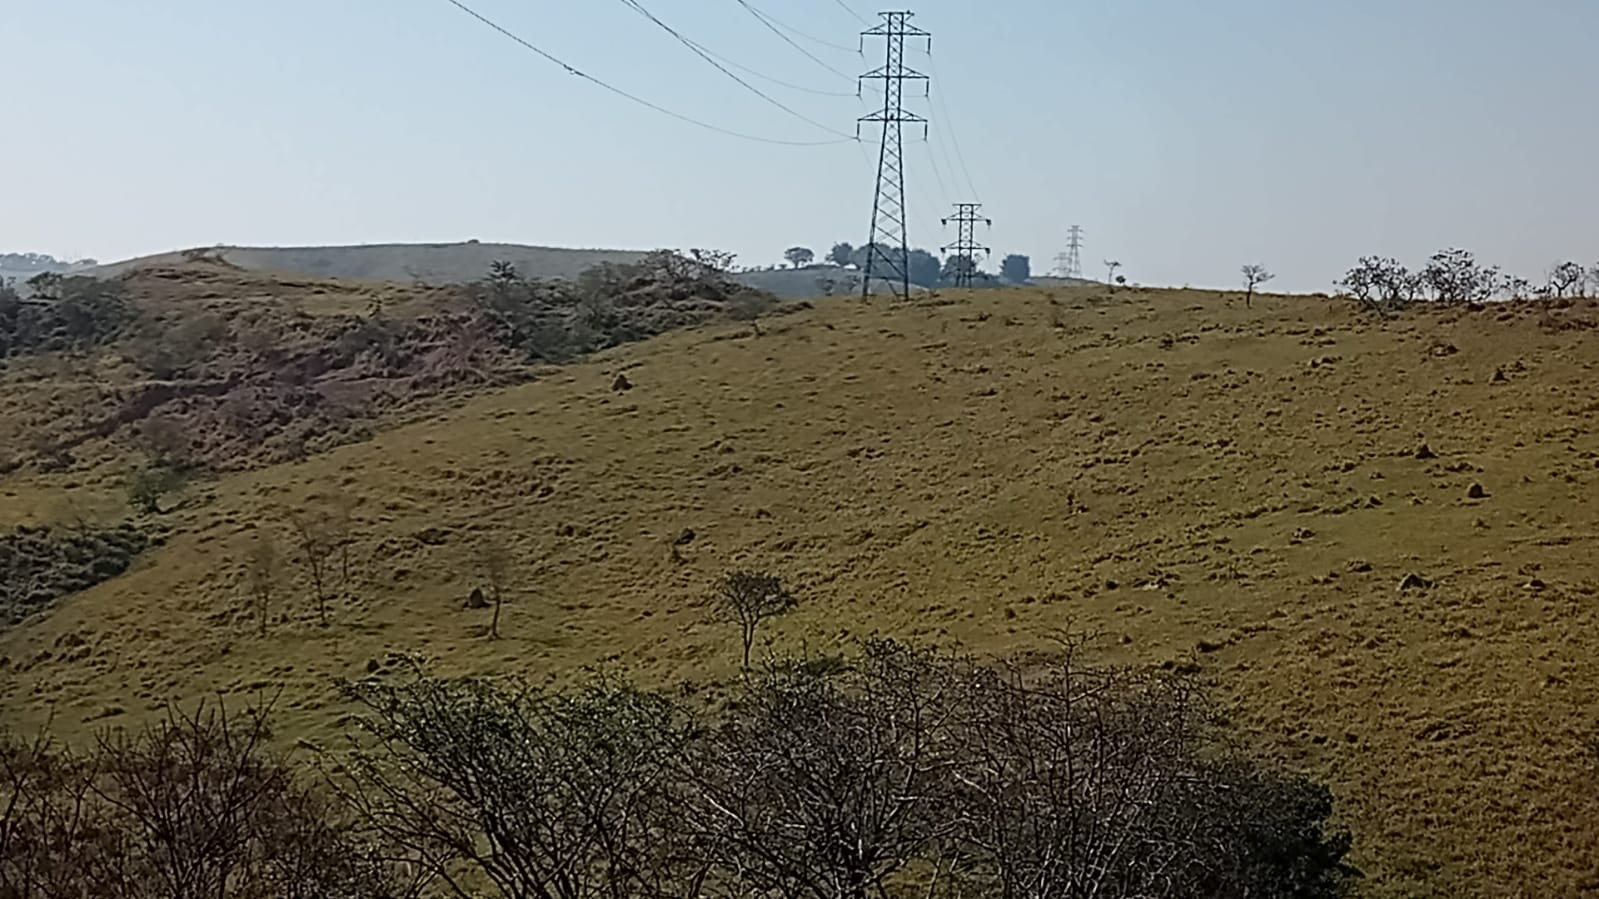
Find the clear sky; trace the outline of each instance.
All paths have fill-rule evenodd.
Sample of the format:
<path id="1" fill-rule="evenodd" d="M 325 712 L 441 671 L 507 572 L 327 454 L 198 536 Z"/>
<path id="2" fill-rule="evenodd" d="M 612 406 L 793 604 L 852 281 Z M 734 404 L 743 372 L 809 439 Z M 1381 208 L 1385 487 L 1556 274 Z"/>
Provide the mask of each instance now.
<path id="1" fill-rule="evenodd" d="M 909 63 L 935 76 L 932 102 L 912 91 L 911 108 L 932 118 L 932 141 L 907 143 L 912 244 L 935 247 L 951 239 L 937 225 L 952 201 L 979 200 L 996 222 L 984 239 L 998 251 L 1031 254 L 1036 272 L 1049 269 L 1073 222 L 1085 226 L 1090 275 L 1114 257 L 1136 283 L 1230 286 L 1247 260 L 1278 271 L 1277 289 L 1321 290 L 1360 254 L 1384 253 L 1419 262 L 1435 250 L 1458 245 L 1534 279 L 1559 258 L 1599 261 L 1595 44 L 1599 34 L 1596 0 L 1011 0 L 920 0 L 915 22 L 935 34 L 931 61 L 916 49 Z M 0 0 L 0 190 L 0 249 L 113 259 L 200 244 L 302 244 L 479 239 L 569 246 L 726 248 L 748 265 L 777 260 L 784 247 L 867 238 L 874 145 L 780 146 L 724 137 L 629 103 L 538 58 L 442 0 Z M 836 136 L 772 107 L 711 67 L 620 0 L 466 0 L 472 7 L 574 65 L 652 101 L 726 128 L 787 140 L 829 140 Z M 858 20 L 879 11 L 864 0 L 748 0 L 778 21 L 839 48 L 797 37 L 827 68 L 787 45 L 734 0 L 640 0 L 669 25 L 739 65 L 819 93 L 801 92 L 749 74 L 748 81 L 795 111 L 850 136 L 863 107 L 847 77 L 880 63 L 880 42 L 856 55 Z"/>

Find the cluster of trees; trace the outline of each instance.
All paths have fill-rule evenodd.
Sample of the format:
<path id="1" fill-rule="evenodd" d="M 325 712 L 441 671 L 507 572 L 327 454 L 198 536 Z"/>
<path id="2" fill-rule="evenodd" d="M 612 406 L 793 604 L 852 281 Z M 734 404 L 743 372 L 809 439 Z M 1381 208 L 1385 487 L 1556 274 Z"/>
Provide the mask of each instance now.
<path id="1" fill-rule="evenodd" d="M 1599 286 L 1599 263 L 1589 269 L 1577 262 L 1565 261 L 1551 267 L 1542 283 L 1536 284 L 1527 278 L 1506 274 L 1497 267 L 1480 263 L 1470 251 L 1452 248 L 1433 255 L 1421 269 L 1413 270 L 1391 257 L 1371 256 L 1361 258 L 1336 284 L 1340 291 L 1379 312 L 1386 313 L 1423 301 L 1451 304 L 1482 302 L 1498 298 L 1518 299 L 1580 296 L 1590 286 Z"/>
<path id="2" fill-rule="evenodd" d="M 12 284 L 0 282 L 0 359 L 31 352 L 81 350 L 110 342 L 123 335 L 137 316 L 118 284 L 87 277 L 44 273 L 28 280 L 34 295 L 25 301 Z"/>
<path id="3" fill-rule="evenodd" d="M 774 298 L 731 279 L 732 254 L 695 248 L 684 255 L 667 249 L 651 253 L 635 264 L 604 263 L 583 272 L 575 281 L 523 278 L 509 262 L 495 262 L 487 278 L 468 287 L 488 334 L 497 341 L 543 361 L 558 362 L 693 323 L 704 315 L 686 307 L 695 303 L 721 304 L 728 313 L 750 319 L 776 302 Z"/>
<path id="4" fill-rule="evenodd" d="M 1345 861 L 1350 838 L 1328 826 L 1332 800 L 1320 785 L 1257 766 L 1217 737 L 1194 684 L 1183 677 L 1085 665 L 1073 648 L 1023 666 L 873 641 L 848 654 L 774 661 L 742 677 L 725 703 L 641 690 L 602 677 L 572 691 L 550 692 L 518 683 L 433 677 L 418 667 L 341 686 L 357 707 L 351 751 L 318 785 L 267 750 L 267 715 L 179 717 L 136 735 L 108 736 L 91 753 L 72 753 L 39 741 L 0 740 L 0 897 L 405 897 L 435 894 L 572 899 L 956 897 L 1333 897 L 1345 895 L 1358 875 Z"/>
<path id="5" fill-rule="evenodd" d="M 966 257 L 953 255 L 941 259 L 930 251 L 920 248 L 909 250 L 909 274 L 911 283 L 930 288 L 956 283 L 963 267 L 976 264 Z M 977 268 L 972 273 L 975 283 L 996 287 L 999 283 L 1024 284 L 1031 279 L 1031 265 L 1029 257 L 1019 254 L 1010 254 L 1002 259 L 998 278 Z M 865 269 L 871 248 L 867 246 L 857 247 L 847 242 L 834 244 L 823 261 L 834 266 Z M 816 255 L 811 248 L 796 246 L 784 251 L 784 258 L 793 268 L 802 268 L 815 263 Z M 887 248 L 879 245 L 879 258 L 892 255 Z"/>
<path id="6" fill-rule="evenodd" d="M 27 741 L 0 728 L 0 897 L 7 899 L 202 899 L 321 899 L 385 899 L 420 895 L 378 848 L 363 838 L 336 798 L 311 787 L 285 756 L 271 751 L 267 715 L 258 713 L 229 716 L 220 708 L 201 709 L 137 732 L 109 732 L 87 751 L 68 750 L 42 736 Z"/>
<path id="7" fill-rule="evenodd" d="M 81 259 L 74 262 L 57 258 L 48 254 L 30 253 L 0 253 L 0 271 L 13 272 L 25 275 L 44 273 L 63 272 L 78 268 L 94 266 L 98 264 L 97 260 L 90 258 Z"/>

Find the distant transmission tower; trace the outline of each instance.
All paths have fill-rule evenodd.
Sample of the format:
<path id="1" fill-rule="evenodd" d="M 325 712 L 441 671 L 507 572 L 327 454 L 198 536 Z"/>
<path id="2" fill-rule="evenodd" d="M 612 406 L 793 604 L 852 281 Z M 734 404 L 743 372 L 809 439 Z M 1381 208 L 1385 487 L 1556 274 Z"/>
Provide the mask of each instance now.
<path id="1" fill-rule="evenodd" d="M 861 80 L 871 79 L 881 81 L 884 100 L 883 109 L 859 118 L 857 125 L 857 136 L 860 122 L 882 124 L 882 136 L 863 286 L 863 298 L 869 296 L 874 275 L 886 281 L 899 298 L 908 300 L 910 293 L 909 262 L 901 128 L 903 123 L 921 123 L 926 133 L 927 119 L 904 110 L 902 100 L 904 83 L 909 80 L 929 81 L 928 76 L 907 68 L 904 63 L 904 42 L 906 37 L 926 37 L 930 53 L 931 34 L 910 24 L 913 12 L 882 12 L 883 23 L 862 33 L 862 45 L 866 36 L 885 37 L 887 58 L 883 66 L 861 76 Z"/>
<path id="2" fill-rule="evenodd" d="M 1058 274 L 1063 277 L 1077 279 L 1083 279 L 1081 259 L 1081 251 L 1083 247 L 1083 228 L 1079 225 L 1073 225 L 1069 230 L 1069 241 L 1067 250 L 1056 257 L 1057 269 Z"/>
<path id="3" fill-rule="evenodd" d="M 992 253 L 992 249 L 977 244 L 975 238 L 975 225 L 980 222 L 991 227 L 992 220 L 977 214 L 982 204 L 974 203 L 956 203 L 956 214 L 941 221 L 946 226 L 952 222 L 957 225 L 957 237 L 955 242 L 940 249 L 947 253 L 953 249 L 957 261 L 954 267 L 955 284 L 957 288 L 971 287 L 977 271 L 976 252 Z"/>

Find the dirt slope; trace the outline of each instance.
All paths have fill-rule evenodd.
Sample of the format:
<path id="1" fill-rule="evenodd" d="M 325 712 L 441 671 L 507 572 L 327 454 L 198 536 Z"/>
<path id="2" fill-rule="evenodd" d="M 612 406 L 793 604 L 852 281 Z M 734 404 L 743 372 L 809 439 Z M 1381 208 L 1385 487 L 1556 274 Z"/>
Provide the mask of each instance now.
<path id="1" fill-rule="evenodd" d="M 806 604 L 773 630 L 780 644 L 818 647 L 874 631 L 1003 651 L 1039 645 L 1064 628 L 1100 631 L 1105 653 L 1146 664 L 1198 665 L 1242 738 L 1258 751 L 1330 781 L 1375 896 L 1574 896 L 1599 888 L 1599 759 L 1591 745 L 1599 715 L 1599 488 L 1594 301 L 1428 313 L 1380 324 L 1328 299 L 1265 298 L 1248 311 L 1212 294 L 1078 291 L 987 291 L 943 304 L 896 307 L 838 299 L 762 327 L 718 326 L 621 348 L 548 379 L 476 398 L 445 414 L 297 464 L 225 478 L 169 517 L 176 534 L 127 573 L 0 637 L 0 711 L 32 724 L 51 713 L 69 735 L 154 713 L 167 699 L 284 690 L 282 727 L 313 744 L 332 745 L 343 710 L 332 700 L 332 678 L 362 675 L 392 650 L 424 652 L 444 670 L 521 671 L 560 679 L 584 664 L 611 663 L 659 684 L 727 677 L 736 658 L 735 633 L 708 621 L 702 604 L 712 578 L 733 564 L 769 567 L 795 582 Z M 351 496 L 358 535 L 351 589 L 318 628 L 303 577 L 276 600 L 287 619 L 257 637 L 245 605 L 241 565 L 252 532 L 266 526 L 286 542 L 283 512 Z M 485 639 L 486 612 L 465 610 L 474 541 L 491 532 L 510 542 L 518 573 L 499 642 Z M 55 482 L 0 483 L 18 505 L 41 510 Z M 1399 589 L 1410 573 L 1431 585 Z"/>

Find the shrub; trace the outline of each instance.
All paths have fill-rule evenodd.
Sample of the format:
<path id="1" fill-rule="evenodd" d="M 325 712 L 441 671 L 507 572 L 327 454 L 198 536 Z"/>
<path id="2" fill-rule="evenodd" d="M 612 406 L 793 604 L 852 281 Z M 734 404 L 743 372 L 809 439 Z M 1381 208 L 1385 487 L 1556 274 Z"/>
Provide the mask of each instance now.
<path id="1" fill-rule="evenodd" d="M 135 511 L 147 515 L 160 514 L 160 501 L 169 493 L 181 486 L 181 476 L 171 467 L 157 463 L 151 463 L 135 470 L 128 475 L 125 486 L 128 498 Z"/>
<path id="2" fill-rule="evenodd" d="M 220 709 L 200 708 L 136 732 L 116 731 L 103 735 L 95 749 L 77 754 L 40 738 L 29 742 L 0 731 L 0 896 L 51 899 L 86 896 L 125 899 L 160 896 L 172 899 L 314 899 L 381 899 L 405 891 L 373 846 L 362 841 L 334 808 L 300 783 L 285 757 L 269 751 L 266 712 L 229 716 Z"/>
<path id="3" fill-rule="evenodd" d="M 417 669 L 402 686 L 374 679 L 344 687 L 367 711 L 363 726 L 373 738 L 360 753 L 347 788 L 363 816 L 389 841 L 418 848 L 427 873 L 456 884 L 477 874 L 509 894 L 581 899 L 627 895 L 762 895 L 806 897 L 1021 895 L 1328 899 L 1346 894 L 1358 873 L 1344 862 L 1349 836 L 1327 829 L 1332 804 L 1325 787 L 1253 764 L 1214 734 L 1202 696 L 1189 678 L 1083 665 L 1071 650 L 1029 664 L 993 663 L 875 640 L 845 659 L 776 661 L 741 679 L 725 704 L 694 708 L 602 679 L 574 693 L 552 694 L 520 684 L 434 678 Z"/>

